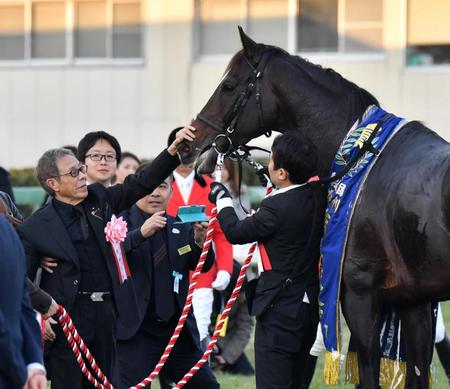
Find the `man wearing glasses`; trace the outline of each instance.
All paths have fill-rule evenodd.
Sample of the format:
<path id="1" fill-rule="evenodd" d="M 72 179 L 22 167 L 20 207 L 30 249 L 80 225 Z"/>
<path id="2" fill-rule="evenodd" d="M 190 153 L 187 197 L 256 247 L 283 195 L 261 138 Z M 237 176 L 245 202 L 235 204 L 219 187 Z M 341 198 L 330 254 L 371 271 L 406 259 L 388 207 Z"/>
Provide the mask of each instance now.
<path id="1" fill-rule="evenodd" d="M 121 148 L 119 143 L 115 137 L 104 131 L 97 131 L 86 134 L 79 143 L 77 152 L 79 160 L 85 163 L 88 168 L 87 175 L 87 184 L 99 183 L 106 187 L 111 186 L 111 181 L 116 172 L 117 166 L 121 159 Z"/>
<path id="2" fill-rule="evenodd" d="M 111 186 L 112 180 L 116 173 L 117 167 L 122 157 L 120 144 L 115 137 L 104 131 L 88 132 L 80 141 L 75 152 L 79 160 L 84 162 L 86 166 L 86 179 L 87 185 L 94 183 L 99 183 L 106 187 Z M 41 267 L 45 270 L 51 272 L 58 264 L 57 259 L 46 257 L 41 262 Z M 45 329 L 49 336 L 54 336 L 49 329 Z M 46 296 L 40 296 L 36 293 L 43 301 Z M 32 298 L 34 304 L 37 298 Z"/>
<path id="3" fill-rule="evenodd" d="M 43 272 L 40 287 L 52 296 L 55 301 L 64 306 L 69 313 L 82 338 L 90 349 L 100 368 L 116 387 L 118 382 L 118 374 L 116 352 L 116 329 L 117 309 L 116 296 L 128 293 L 130 287 L 129 280 L 121 283 L 111 247 L 105 238 L 104 228 L 113 215 L 130 207 L 139 199 L 152 192 L 178 165 L 177 146 L 184 141 L 191 141 L 195 136 L 191 127 L 178 131 L 176 139 L 166 150 L 162 151 L 148 167 L 136 175 L 130 175 L 123 184 L 107 187 L 97 183 L 87 186 L 89 168 L 78 160 L 71 151 L 64 149 L 49 150 L 41 157 L 36 168 L 39 182 L 53 199 L 31 216 L 20 226 L 19 231 L 27 257 L 29 278 L 34 279 L 42 257 L 52 257 L 58 261 L 58 266 L 54 268 L 53 273 Z M 55 326 L 56 338 L 46 351 L 46 364 L 53 388 L 93 388 L 83 376 L 60 326 Z"/>

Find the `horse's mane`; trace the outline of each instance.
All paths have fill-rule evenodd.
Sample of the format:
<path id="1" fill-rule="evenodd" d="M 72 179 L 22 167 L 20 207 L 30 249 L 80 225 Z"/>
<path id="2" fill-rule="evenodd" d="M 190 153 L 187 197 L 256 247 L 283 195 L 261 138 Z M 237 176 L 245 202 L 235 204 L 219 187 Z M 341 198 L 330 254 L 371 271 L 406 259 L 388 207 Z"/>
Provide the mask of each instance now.
<path id="1" fill-rule="evenodd" d="M 345 78 L 333 69 L 331 68 L 325 68 L 318 64 L 314 64 L 307 59 L 297 56 L 288 55 L 292 62 L 306 71 L 311 70 L 311 76 L 318 82 L 322 84 L 326 83 L 326 86 L 330 87 L 332 85 L 338 86 L 344 90 L 348 90 L 357 91 L 369 104 L 373 104 L 379 106 L 379 102 L 370 92 Z M 332 82 L 329 82 L 330 78 Z"/>
<path id="2" fill-rule="evenodd" d="M 348 80 L 331 68 L 325 68 L 320 65 L 315 64 L 304 58 L 290 54 L 284 50 L 276 46 L 262 44 L 258 44 L 258 47 L 262 52 L 268 50 L 272 51 L 276 54 L 285 57 L 292 64 L 309 75 L 313 79 L 318 83 L 327 89 L 329 89 L 336 93 L 340 94 L 357 96 L 360 103 L 365 106 L 374 105 L 380 106 L 378 100 L 369 92 L 365 89 L 360 87 L 356 84 Z M 245 57 L 243 48 L 232 57 L 224 73 L 226 73 Z"/>

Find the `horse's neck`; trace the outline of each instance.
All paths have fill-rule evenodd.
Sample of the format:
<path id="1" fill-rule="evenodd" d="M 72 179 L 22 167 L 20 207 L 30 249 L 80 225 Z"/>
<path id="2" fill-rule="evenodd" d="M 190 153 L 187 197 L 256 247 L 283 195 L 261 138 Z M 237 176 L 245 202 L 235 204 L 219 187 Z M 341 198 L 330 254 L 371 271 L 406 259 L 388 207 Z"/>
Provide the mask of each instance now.
<path id="1" fill-rule="evenodd" d="M 312 139 L 318 149 L 320 162 L 319 174 L 326 175 L 330 167 L 335 154 L 342 140 L 352 125 L 362 114 L 366 108 L 365 104 L 358 101 L 357 91 L 349 91 L 340 95 L 318 83 L 303 74 L 293 75 L 287 72 L 278 74 L 283 77 L 290 82 L 277 82 L 274 89 L 279 101 L 279 113 L 273 128 L 299 131 Z M 276 85 L 290 85 L 289 91 Z"/>

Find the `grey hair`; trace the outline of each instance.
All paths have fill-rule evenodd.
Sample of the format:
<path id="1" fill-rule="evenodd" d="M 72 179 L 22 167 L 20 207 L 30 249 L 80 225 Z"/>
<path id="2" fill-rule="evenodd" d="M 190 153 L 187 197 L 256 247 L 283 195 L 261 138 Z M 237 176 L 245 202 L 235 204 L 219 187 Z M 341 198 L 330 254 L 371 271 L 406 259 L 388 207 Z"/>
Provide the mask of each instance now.
<path id="1" fill-rule="evenodd" d="M 57 178 L 60 174 L 58 170 L 57 163 L 59 159 L 65 156 L 72 156 L 76 158 L 74 154 L 71 150 L 64 148 L 59 148 L 46 151 L 41 157 L 38 162 L 36 169 L 36 175 L 39 182 L 41 186 L 50 196 L 54 196 L 55 192 L 46 183 L 47 179 L 52 178 Z"/>

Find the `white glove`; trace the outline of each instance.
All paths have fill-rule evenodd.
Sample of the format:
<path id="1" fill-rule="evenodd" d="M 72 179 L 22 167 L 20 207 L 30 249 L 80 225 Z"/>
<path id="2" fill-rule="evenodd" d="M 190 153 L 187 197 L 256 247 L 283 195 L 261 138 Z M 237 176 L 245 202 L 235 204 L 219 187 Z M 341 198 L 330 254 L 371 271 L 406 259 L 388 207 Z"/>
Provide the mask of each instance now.
<path id="1" fill-rule="evenodd" d="M 226 271 L 224 270 L 219 270 L 217 274 L 216 278 L 211 285 L 215 289 L 219 291 L 222 291 L 226 289 L 230 282 L 231 275 Z"/>

